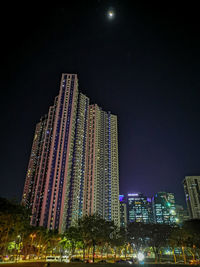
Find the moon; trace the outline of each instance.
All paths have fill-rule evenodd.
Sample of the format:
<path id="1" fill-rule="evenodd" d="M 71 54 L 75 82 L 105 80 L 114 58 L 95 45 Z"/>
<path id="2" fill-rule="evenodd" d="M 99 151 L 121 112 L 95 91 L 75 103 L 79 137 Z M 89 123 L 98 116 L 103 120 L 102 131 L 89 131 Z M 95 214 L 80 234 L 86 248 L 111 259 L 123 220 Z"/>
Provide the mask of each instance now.
<path id="1" fill-rule="evenodd" d="M 114 13 L 111 9 L 109 12 L 108 10 L 108 15 L 109 19 L 113 19 L 114 15 Z"/>

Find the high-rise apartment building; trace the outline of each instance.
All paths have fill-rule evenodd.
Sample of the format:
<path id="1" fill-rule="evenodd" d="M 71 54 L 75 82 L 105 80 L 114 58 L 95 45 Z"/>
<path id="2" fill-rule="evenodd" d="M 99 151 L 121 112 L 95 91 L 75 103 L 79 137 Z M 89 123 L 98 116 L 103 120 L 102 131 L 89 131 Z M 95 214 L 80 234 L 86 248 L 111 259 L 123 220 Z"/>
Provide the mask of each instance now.
<path id="1" fill-rule="evenodd" d="M 177 219 L 175 203 L 175 198 L 173 193 L 162 192 L 158 192 L 153 198 L 153 207 L 154 221 L 155 223 L 168 224 L 173 224 L 177 223 Z"/>
<path id="2" fill-rule="evenodd" d="M 39 219 L 41 215 L 41 211 L 42 207 L 44 191 L 46 182 L 47 170 L 49 159 L 50 149 L 52 138 L 52 133 L 55 115 L 55 113 L 57 102 L 57 97 L 56 97 L 54 102 L 54 106 L 50 106 L 48 116 L 46 119 L 45 127 L 43 129 L 43 137 L 41 140 L 41 151 L 40 155 L 37 159 L 38 161 L 38 165 L 37 170 L 34 175 L 35 179 L 34 184 L 33 182 L 34 188 L 32 192 L 32 198 L 30 204 L 33 206 L 29 206 L 32 208 L 32 213 L 31 224 L 37 226 L 39 225 Z"/>
<path id="3" fill-rule="evenodd" d="M 90 105 L 89 112 L 88 137 L 87 164 L 86 186 L 84 208 L 86 215 L 94 214 L 94 213 L 98 214 L 107 220 L 113 220 L 116 225 L 120 226 L 119 209 L 119 177 L 118 154 L 118 150 L 117 117 L 109 112 L 104 111 L 96 104 L 94 105 Z"/>
<path id="4" fill-rule="evenodd" d="M 187 206 L 189 215 L 191 219 L 200 219 L 200 176 L 186 176 L 183 182 L 184 189 L 185 193 Z"/>
<path id="5" fill-rule="evenodd" d="M 22 200 L 22 203 L 28 207 L 32 209 L 33 203 L 33 199 L 35 195 L 36 178 L 38 175 L 38 171 L 40 167 L 41 158 L 45 134 L 45 132 L 47 120 L 46 116 L 45 116 L 40 119 L 40 122 L 36 124 L 35 132 L 33 140 L 32 148 L 28 166 L 24 188 Z"/>
<path id="6" fill-rule="evenodd" d="M 129 193 L 127 198 L 128 206 L 128 221 L 129 223 L 134 222 L 152 223 L 152 217 L 151 202 L 149 201 L 147 197 L 140 193 Z"/>
<path id="7" fill-rule="evenodd" d="M 48 115 L 41 119 L 36 127 L 28 169 L 23 194 L 22 203 L 32 210 L 31 224 L 37 226 L 42 226 L 52 229 L 57 229 L 62 232 L 71 225 L 75 225 L 78 219 L 84 215 L 98 214 L 107 220 L 112 220 L 119 226 L 119 203 L 118 199 L 119 191 L 119 180 L 117 122 L 117 117 L 109 112 L 104 111 L 96 105 L 89 105 L 89 98 L 78 91 L 78 79 L 76 74 L 63 74 L 61 81 L 59 95 L 55 98 L 54 105 L 50 107 Z"/>
<path id="8" fill-rule="evenodd" d="M 76 123 L 75 135 L 74 144 L 73 158 L 72 169 L 72 175 L 70 183 L 70 189 L 69 194 L 68 207 L 67 226 L 75 225 L 78 219 L 83 216 L 84 212 L 84 206 L 83 206 L 85 187 L 86 186 L 85 181 L 87 173 L 86 165 L 87 161 L 86 155 L 87 147 L 88 124 L 89 104 L 89 98 L 81 93 L 79 94 L 78 105 Z"/>

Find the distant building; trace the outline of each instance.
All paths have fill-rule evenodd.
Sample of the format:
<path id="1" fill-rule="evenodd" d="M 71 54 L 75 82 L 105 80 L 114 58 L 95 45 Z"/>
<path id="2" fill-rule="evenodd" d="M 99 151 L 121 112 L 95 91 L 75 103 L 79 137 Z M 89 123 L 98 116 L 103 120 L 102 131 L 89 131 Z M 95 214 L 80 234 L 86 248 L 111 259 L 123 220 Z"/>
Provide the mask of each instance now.
<path id="1" fill-rule="evenodd" d="M 186 198 L 187 208 L 189 213 L 190 219 L 200 219 L 200 176 L 186 176 L 183 182 L 184 189 Z"/>
<path id="2" fill-rule="evenodd" d="M 176 209 L 175 204 L 175 198 L 173 193 L 162 192 L 158 192 L 153 198 L 152 205 L 153 203 L 153 209 L 154 221 L 155 223 L 168 224 L 173 224 L 177 223 Z"/>
<path id="3" fill-rule="evenodd" d="M 125 227 L 126 229 L 127 225 L 127 206 L 124 195 L 119 195 L 120 209 L 120 227 Z"/>
<path id="4" fill-rule="evenodd" d="M 149 219 L 148 223 L 154 223 L 153 210 L 152 202 L 152 198 L 151 197 L 147 197 L 147 203 L 148 213 Z"/>
<path id="5" fill-rule="evenodd" d="M 176 209 L 177 219 L 177 224 L 182 225 L 184 221 L 185 221 L 189 220 L 189 216 L 187 210 L 182 207 L 184 206 L 180 205 L 175 205 Z"/>
<path id="6" fill-rule="evenodd" d="M 128 221 L 129 223 L 134 222 L 139 222 L 148 223 L 152 222 L 151 207 L 151 202 L 147 200 L 147 197 L 140 193 L 129 193 L 127 197 L 128 209 Z"/>

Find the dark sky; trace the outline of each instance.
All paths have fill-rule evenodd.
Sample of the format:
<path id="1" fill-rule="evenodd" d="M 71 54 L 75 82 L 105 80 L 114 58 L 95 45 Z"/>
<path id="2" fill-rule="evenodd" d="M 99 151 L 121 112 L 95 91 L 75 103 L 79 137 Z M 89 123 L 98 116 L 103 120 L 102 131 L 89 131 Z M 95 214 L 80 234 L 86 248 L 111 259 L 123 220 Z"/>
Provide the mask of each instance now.
<path id="1" fill-rule="evenodd" d="M 164 190 L 176 193 L 177 202 L 184 203 L 184 196 L 182 182 L 185 175 L 191 175 L 200 174 L 200 34 L 199 9 L 195 6 L 181 4 L 165 5 L 137 3 L 133 5 L 133 1 L 67 1 L 67 8 L 48 8 L 30 7 L 23 10 L 7 9 L 1 11 L 1 74 L 1 155 L 1 172 L 0 195 L 9 198 L 14 197 L 21 198 L 35 126 L 41 115 L 47 112 L 59 90 L 59 84 L 62 72 L 78 73 L 80 90 L 89 96 L 91 100 L 101 106 L 105 110 L 109 110 L 118 115 L 119 125 L 120 177 L 120 193 L 141 191 L 148 195 Z M 107 10 L 112 7 L 115 12 L 115 17 L 111 22 L 106 15 Z"/>

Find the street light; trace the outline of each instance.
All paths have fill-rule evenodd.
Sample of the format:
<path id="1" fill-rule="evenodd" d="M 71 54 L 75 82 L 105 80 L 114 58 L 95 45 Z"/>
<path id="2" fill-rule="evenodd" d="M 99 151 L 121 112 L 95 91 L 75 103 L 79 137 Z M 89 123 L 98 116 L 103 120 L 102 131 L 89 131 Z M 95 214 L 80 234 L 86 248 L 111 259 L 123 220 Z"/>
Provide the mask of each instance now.
<path id="1" fill-rule="evenodd" d="M 36 236 L 36 234 L 34 233 L 32 234 L 30 234 L 31 240 L 31 247 L 33 247 L 33 240 Z"/>
<path id="2" fill-rule="evenodd" d="M 33 244 L 33 240 L 36 236 L 36 234 L 35 233 L 31 234 L 30 235 L 30 236 L 32 240 L 31 244 L 32 242 Z"/>
<path id="3" fill-rule="evenodd" d="M 139 261 L 140 262 L 144 260 L 144 254 L 141 252 L 139 252 L 137 256 L 137 257 Z"/>

